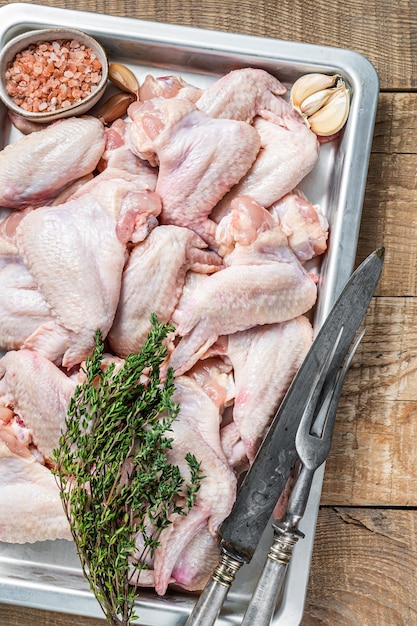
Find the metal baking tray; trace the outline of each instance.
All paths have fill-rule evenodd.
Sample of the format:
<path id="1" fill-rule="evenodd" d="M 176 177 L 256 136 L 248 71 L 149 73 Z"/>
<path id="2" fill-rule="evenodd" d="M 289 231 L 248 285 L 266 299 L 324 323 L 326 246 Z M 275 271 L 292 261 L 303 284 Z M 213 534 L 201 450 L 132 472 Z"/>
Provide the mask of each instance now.
<path id="1" fill-rule="evenodd" d="M 302 74 L 314 71 L 341 74 L 350 86 L 352 97 L 349 119 L 339 140 L 322 145 L 319 163 L 301 186 L 311 201 L 320 204 L 330 223 L 329 248 L 322 263 L 318 302 L 315 317 L 315 330 L 319 328 L 352 271 L 354 265 L 379 89 L 378 77 L 371 63 L 360 54 L 348 50 L 172 25 L 22 3 L 6 5 L 0 8 L 0 47 L 4 46 L 12 37 L 31 29 L 58 26 L 82 29 L 97 38 L 104 46 L 111 60 L 127 64 L 141 80 L 148 72 L 155 75 L 180 74 L 189 82 L 204 87 L 232 69 L 251 66 L 267 70 L 289 85 Z M 64 540 L 22 545 L 0 544 L 0 602 L 93 617 L 104 617 L 82 574 L 73 544 Z M 306 537 L 296 545 L 281 602 L 273 618 L 273 626 L 297 626 L 303 615 L 324 467 L 316 474 L 305 515 L 300 526 Z M 182 626 L 196 601 L 196 594 L 171 592 L 164 597 L 158 597 L 150 590 L 143 590 L 137 603 L 137 611 L 144 626 Z M 240 623 L 272 537 L 272 529 L 267 529 L 251 563 L 239 572 L 217 623 L 222 626 Z M 10 127 L 4 106 L 0 111 L 0 148 L 14 140 L 16 131 Z"/>

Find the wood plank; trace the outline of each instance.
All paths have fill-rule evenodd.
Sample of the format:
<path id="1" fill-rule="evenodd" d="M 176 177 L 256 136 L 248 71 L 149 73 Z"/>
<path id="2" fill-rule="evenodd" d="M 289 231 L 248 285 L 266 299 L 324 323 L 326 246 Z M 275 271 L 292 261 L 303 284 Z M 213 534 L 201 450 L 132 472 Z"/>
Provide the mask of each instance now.
<path id="1" fill-rule="evenodd" d="M 358 262 L 367 256 L 371 250 L 381 245 L 386 246 L 386 258 L 382 277 L 377 293 L 381 295 L 396 296 L 415 296 L 417 292 L 417 211 L 413 210 L 417 189 L 417 180 L 415 174 L 417 163 L 417 144 L 414 140 L 417 130 L 417 94 L 390 93 L 380 95 L 366 189 L 358 247 Z"/>
<path id="2" fill-rule="evenodd" d="M 374 298 L 365 319 L 366 333 L 356 354 L 346 380 L 339 408 L 331 453 L 327 462 L 321 503 L 330 504 L 413 506 L 417 504 L 417 453 L 415 447 L 417 424 L 417 355 L 415 349 L 417 334 L 415 322 L 417 318 L 417 298 Z"/>
<path id="3" fill-rule="evenodd" d="M 364 54 L 375 65 L 380 77 L 381 89 L 410 90 L 416 87 L 416 76 L 417 40 L 415 36 L 417 29 L 417 13 L 413 2 L 398 0 L 394 12 L 390 2 L 376 0 L 340 2 L 324 0 L 317 0 L 313 3 L 296 0 L 284 0 L 278 4 L 274 2 L 253 2 L 249 0 L 207 0 L 203 2 L 186 3 L 181 0 L 162 2 L 155 0 L 139 3 L 114 0 L 71 0 L 61 1 L 51 0 L 45 4 L 57 7 L 64 6 L 69 9 L 84 10 L 143 19 L 239 33 L 249 33 L 253 35 L 347 48 Z M 8 3 L 4 0 L 0 0 L 0 6 Z M 35 4 L 37 0 L 28 0 Z"/>
<path id="4" fill-rule="evenodd" d="M 0 604 L 0 622 L 2 626 L 20 626 L 24 625 L 31 626 L 102 626 L 107 623 L 102 619 L 97 619 L 73 615 L 70 616 L 66 614 L 35 609 L 31 608 Z"/>
<path id="5" fill-rule="evenodd" d="M 410 137 L 414 137 L 417 129 L 417 94 L 380 94 L 378 111 L 358 246 L 357 261 L 362 260 L 373 249 L 382 244 L 386 247 L 386 259 L 380 283 L 376 293 L 381 297 L 374 298 L 365 320 L 367 332 L 349 373 L 340 405 L 332 451 L 326 467 L 322 502 L 328 504 L 379 505 L 416 505 L 417 469 L 417 456 L 414 445 L 416 412 L 417 384 L 415 373 L 417 367 L 415 322 L 417 310 L 416 295 L 417 283 L 417 211 L 413 210 L 416 194 L 416 183 L 417 147 Z"/>
<path id="6" fill-rule="evenodd" d="M 404 297 L 375 297 L 372 301 L 364 320 L 366 332 L 356 354 L 350 371 L 347 378 L 345 389 L 351 394 L 363 397 L 361 401 L 372 402 L 382 399 L 387 402 L 407 401 L 411 402 L 417 399 L 417 381 L 415 377 L 415 372 L 417 365 L 417 356 L 415 349 L 417 338 L 417 331 L 415 323 L 417 312 L 417 299 Z"/>
<path id="7" fill-rule="evenodd" d="M 319 515 L 309 584 L 302 626 L 410 626 L 417 623 L 417 571 L 415 565 L 417 557 L 416 543 L 413 539 L 416 535 L 417 514 L 415 510 L 396 510 L 352 508 L 321 508 Z"/>

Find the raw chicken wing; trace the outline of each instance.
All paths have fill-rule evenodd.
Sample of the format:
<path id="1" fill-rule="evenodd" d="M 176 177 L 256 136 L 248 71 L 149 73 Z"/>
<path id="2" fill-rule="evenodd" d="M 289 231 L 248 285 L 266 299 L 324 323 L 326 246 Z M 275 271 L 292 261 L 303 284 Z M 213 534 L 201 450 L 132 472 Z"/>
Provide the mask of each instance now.
<path id="1" fill-rule="evenodd" d="M 228 340 L 228 356 L 233 364 L 236 392 L 233 413 L 233 419 L 244 445 L 247 457 L 252 462 L 273 416 L 285 394 L 295 374 L 301 365 L 312 343 L 312 326 L 306 317 L 301 316 L 284 323 L 260 326 L 229 335 Z"/>
<path id="2" fill-rule="evenodd" d="M 326 218 L 318 205 L 312 205 L 300 191 L 296 190 L 286 195 L 279 201 L 270 207 L 271 213 L 276 217 L 287 236 L 291 248 L 300 260 L 303 263 L 311 259 L 324 253 L 327 247 L 328 230 L 329 226 Z"/>
<path id="3" fill-rule="evenodd" d="M 14 454 L 0 439 L 0 541 L 4 542 L 19 543 L 34 542 L 59 539 L 71 539 L 70 527 L 63 509 L 55 479 L 50 470 L 38 463 L 33 456 L 24 457 Z"/>
<path id="4" fill-rule="evenodd" d="M 286 93 L 286 88 L 279 80 L 269 73 L 261 69 L 245 68 L 234 70 L 223 76 L 210 86 L 204 90 L 201 96 L 196 103 L 199 110 L 214 118 L 235 119 L 250 123 L 255 116 L 260 115 L 275 121 L 280 120 L 284 111 L 288 110 L 288 105 L 280 96 Z M 291 115 L 297 116 L 296 111 L 291 107 Z"/>
<path id="5" fill-rule="evenodd" d="M 51 310 L 38 288 L 31 275 L 19 257 L 15 255 L 0 255 L 0 262 L 0 348 L 11 350 L 19 349 L 30 335 L 41 325 L 47 323 L 51 320 Z"/>
<path id="6" fill-rule="evenodd" d="M 110 344 L 115 353 L 123 357 L 132 352 L 138 352 L 142 347 L 152 327 L 151 312 L 157 315 L 159 322 L 168 322 L 182 291 L 187 270 L 192 269 L 204 272 L 211 272 L 217 270 L 223 262 L 217 254 L 206 250 L 207 244 L 191 230 L 176 226 L 168 225 L 155 228 L 144 241 L 133 248 L 123 273 L 121 292 L 115 319 L 109 334 Z"/>
<path id="7" fill-rule="evenodd" d="M 319 154 L 319 144 L 316 136 L 305 124 L 301 119 L 286 116 L 282 126 L 258 117 L 254 120 L 254 125 L 261 138 L 261 149 L 252 167 L 232 190 L 222 198 L 209 217 L 218 223 L 223 216 L 229 212 L 232 199 L 242 195 L 249 195 L 266 209 L 286 194 L 290 192 L 312 171 L 318 160 Z"/>
<path id="8" fill-rule="evenodd" d="M 253 213 L 254 227 L 251 232 L 254 240 L 241 237 L 239 227 L 247 222 L 248 215 L 244 213 L 244 219 L 232 221 L 237 241 L 235 248 L 225 259 L 228 266 L 223 270 L 208 277 L 205 282 L 204 289 L 196 290 L 191 294 L 182 310 L 175 313 L 178 322 L 177 333 L 182 338 L 170 357 L 169 363 L 178 375 L 190 369 L 220 335 L 229 334 L 258 325 L 279 323 L 300 316 L 309 310 L 316 302 L 317 290 L 315 280 L 307 273 L 288 245 L 286 236 L 278 225 L 274 226 L 274 220 L 267 210 L 259 205 L 244 204 Z M 259 217 L 259 213 L 265 216 L 264 221 Z"/>
<path id="9" fill-rule="evenodd" d="M 171 525 L 160 534 L 160 546 L 156 549 L 154 564 L 156 593 L 164 594 L 171 579 L 173 569 L 180 555 L 195 535 L 207 526 L 211 535 L 216 536 L 218 527 L 231 511 L 236 494 L 236 478 L 229 466 L 214 453 L 212 447 L 206 443 L 205 435 L 201 432 L 204 415 L 200 415 L 200 421 L 196 423 L 192 418 L 189 404 L 189 395 L 178 386 L 175 393 L 175 400 L 180 402 L 180 411 L 178 417 L 171 426 L 172 448 L 167 454 L 169 462 L 178 466 L 182 475 L 186 481 L 190 481 L 190 471 L 185 459 L 186 453 L 192 453 L 201 464 L 201 473 L 205 476 L 197 493 L 195 505 L 186 516 L 173 513 Z"/>
<path id="10" fill-rule="evenodd" d="M 94 335 L 98 328 L 106 338 L 114 318 L 119 298 L 122 273 L 126 258 L 126 243 L 134 238 L 143 239 L 148 233 L 147 222 L 150 216 L 154 218 L 160 211 L 159 199 L 153 192 L 139 191 L 125 180 L 104 182 L 93 189 L 91 193 L 57 206 L 40 208 L 28 214 L 19 224 L 16 234 L 17 246 L 21 257 L 55 316 L 52 322 L 43 325 L 25 341 L 25 347 L 33 348 L 54 361 L 61 361 L 67 369 L 79 363 L 90 353 L 94 345 Z"/>
<path id="11" fill-rule="evenodd" d="M 9 407 L 19 419 L 21 425 L 30 431 L 30 438 L 33 445 L 44 459 L 50 459 L 54 448 L 58 445 L 59 436 L 64 425 L 68 404 L 74 392 L 76 384 L 51 362 L 33 351 L 23 349 L 16 351 L 9 351 L 0 360 L 0 407 Z M 0 438 L 2 437 L 0 425 Z"/>
<path id="12" fill-rule="evenodd" d="M 260 147 L 259 133 L 250 125 L 236 120 L 215 120 L 197 110 L 194 104 L 183 98 L 159 99 L 150 100 L 143 104 L 135 103 L 129 107 L 129 114 L 133 121 L 130 133 L 131 147 L 139 157 L 148 159 L 152 165 L 160 165 L 156 191 L 162 198 L 161 223 L 190 227 L 208 241 L 213 240 L 214 224 L 206 218 L 217 203 L 246 173 L 254 161 Z"/>
<path id="13" fill-rule="evenodd" d="M 105 145 L 105 134 L 103 124 L 93 116 L 60 120 L 41 130 L 22 137 L 14 143 L 8 145 L 0 153 L 0 206 L 15 208 L 22 208 L 26 206 L 40 206 L 48 203 L 56 194 L 73 181 L 93 171 L 102 155 Z"/>

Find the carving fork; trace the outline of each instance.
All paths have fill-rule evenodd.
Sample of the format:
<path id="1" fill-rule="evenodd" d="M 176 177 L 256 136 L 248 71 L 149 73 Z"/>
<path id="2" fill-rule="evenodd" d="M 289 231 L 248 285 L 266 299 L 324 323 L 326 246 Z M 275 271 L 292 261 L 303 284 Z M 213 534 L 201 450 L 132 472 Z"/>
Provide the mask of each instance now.
<path id="1" fill-rule="evenodd" d="M 323 364 L 318 374 L 318 382 L 307 405 L 296 434 L 296 448 L 300 463 L 299 473 L 289 499 L 285 515 L 281 520 L 273 523 L 274 541 L 270 548 L 267 559 L 243 619 L 242 626 L 253 626 L 257 624 L 268 626 L 276 609 L 276 602 L 283 585 L 287 569 L 291 559 L 294 547 L 299 538 L 303 538 L 304 534 L 298 529 L 298 524 L 304 514 L 314 474 L 326 459 L 330 451 L 337 408 L 346 374 L 354 354 L 364 334 L 363 329 L 352 347 L 336 380 L 326 380 L 328 364 L 337 349 L 337 342 L 330 356 Z"/>

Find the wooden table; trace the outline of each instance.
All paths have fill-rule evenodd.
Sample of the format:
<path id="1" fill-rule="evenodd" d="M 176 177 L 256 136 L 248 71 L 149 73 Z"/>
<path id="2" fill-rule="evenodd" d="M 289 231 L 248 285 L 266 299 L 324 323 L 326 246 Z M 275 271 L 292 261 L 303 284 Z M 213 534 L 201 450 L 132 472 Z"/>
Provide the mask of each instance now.
<path id="1" fill-rule="evenodd" d="M 386 259 L 382 279 L 366 317 L 367 332 L 348 375 L 339 409 L 333 449 L 327 464 L 303 626 L 396 626 L 417 624 L 417 455 L 415 444 L 417 437 L 417 272 L 417 93 L 417 2 L 413 0 L 278 0 L 203 0 L 142 0 L 49 0 L 42 3 L 47 5 L 137 18 L 353 49 L 367 56 L 377 69 L 380 79 L 380 97 L 357 255 L 357 263 L 381 243 L 386 249 Z M 97 626 L 104 621 L 2 605 L 0 609 L 0 626 Z"/>

